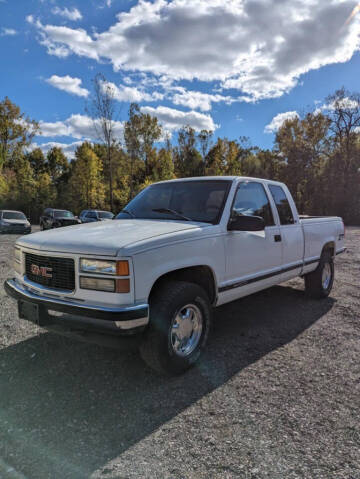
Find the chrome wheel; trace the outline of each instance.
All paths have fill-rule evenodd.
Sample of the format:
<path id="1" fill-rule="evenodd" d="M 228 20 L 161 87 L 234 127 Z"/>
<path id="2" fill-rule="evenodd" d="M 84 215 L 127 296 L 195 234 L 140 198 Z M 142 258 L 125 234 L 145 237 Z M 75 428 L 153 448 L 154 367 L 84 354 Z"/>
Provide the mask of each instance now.
<path id="1" fill-rule="evenodd" d="M 203 328 L 203 316 L 199 308 L 193 304 L 188 304 L 180 309 L 175 316 L 172 323 L 170 337 L 172 348 L 177 355 L 183 357 L 190 355 L 196 348 L 200 340 Z"/>
<path id="2" fill-rule="evenodd" d="M 325 291 L 326 290 L 329 288 L 331 282 L 332 274 L 331 267 L 329 263 L 325 263 L 322 273 L 322 285 Z"/>

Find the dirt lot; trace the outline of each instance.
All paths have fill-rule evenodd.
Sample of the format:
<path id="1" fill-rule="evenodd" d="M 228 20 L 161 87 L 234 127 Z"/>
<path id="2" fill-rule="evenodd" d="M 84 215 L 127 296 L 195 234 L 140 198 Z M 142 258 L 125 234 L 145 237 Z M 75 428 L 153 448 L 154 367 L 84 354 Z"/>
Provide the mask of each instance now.
<path id="1" fill-rule="evenodd" d="M 289 479 L 296 478 L 323 479 L 360 479 L 360 228 L 348 228 L 346 237 L 348 253 L 337 258 L 337 278 L 331 297 L 321 301 L 306 299 L 303 294 L 303 283 L 300 279 L 219 308 L 207 353 L 199 365 L 182 377 L 167 379 L 157 376 L 143 364 L 135 352 L 123 352 L 82 343 L 54 335 L 18 319 L 15 303 L 0 289 L 0 478 L 75 478 L 124 478 L 210 479 L 214 478 Z M 15 236 L 0 236 L 0 283 L 11 274 L 12 252 Z"/>

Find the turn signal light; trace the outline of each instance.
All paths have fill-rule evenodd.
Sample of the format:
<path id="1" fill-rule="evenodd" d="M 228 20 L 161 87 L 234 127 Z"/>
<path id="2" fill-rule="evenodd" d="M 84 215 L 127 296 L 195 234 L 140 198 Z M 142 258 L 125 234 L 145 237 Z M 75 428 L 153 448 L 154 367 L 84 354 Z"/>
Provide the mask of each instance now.
<path id="1" fill-rule="evenodd" d="M 117 279 L 116 282 L 116 292 L 119 293 L 129 293 L 130 291 L 130 280 L 128 279 Z"/>
<path id="2" fill-rule="evenodd" d="M 129 276 L 129 262 L 126 260 L 120 260 L 122 261 L 117 261 L 116 268 L 116 272 L 117 276 Z"/>

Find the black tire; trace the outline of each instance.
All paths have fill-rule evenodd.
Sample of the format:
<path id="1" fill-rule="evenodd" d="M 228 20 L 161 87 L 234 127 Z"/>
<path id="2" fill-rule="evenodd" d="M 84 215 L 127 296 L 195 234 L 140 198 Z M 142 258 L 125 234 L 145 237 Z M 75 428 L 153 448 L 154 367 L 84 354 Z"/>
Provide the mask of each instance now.
<path id="1" fill-rule="evenodd" d="M 157 288 L 150 301 L 150 322 L 140 349 L 141 356 L 146 363 L 160 374 L 179 375 L 194 365 L 199 358 L 206 344 L 211 326 L 212 310 L 207 294 L 201 287 L 195 284 L 181 281 L 170 281 Z M 194 348 L 189 354 L 180 356 L 173 344 L 174 338 L 174 325 L 181 314 L 186 311 L 185 306 L 196 311 L 197 315 L 201 314 L 202 330 L 198 333 L 198 339 Z M 191 338 L 196 334 L 191 332 Z"/>
<path id="2" fill-rule="evenodd" d="M 41 222 L 40 224 L 40 231 L 43 231 L 44 230 L 44 226 Z"/>
<path id="3" fill-rule="evenodd" d="M 305 275 L 305 291 L 307 296 L 312 298 L 319 299 L 328 297 L 332 289 L 333 284 L 334 280 L 334 261 L 332 256 L 330 252 L 326 251 L 322 253 L 318 267 L 312 272 Z M 323 273 L 325 268 L 328 268 L 328 272 L 330 272 L 331 276 L 328 282 L 324 282 Z"/>

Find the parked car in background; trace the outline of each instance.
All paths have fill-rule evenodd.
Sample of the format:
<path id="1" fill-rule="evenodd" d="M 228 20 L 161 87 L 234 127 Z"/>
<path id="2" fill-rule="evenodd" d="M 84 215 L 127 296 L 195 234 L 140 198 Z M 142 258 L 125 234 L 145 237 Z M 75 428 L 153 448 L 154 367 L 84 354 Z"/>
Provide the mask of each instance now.
<path id="1" fill-rule="evenodd" d="M 44 230 L 78 224 L 82 222 L 76 217 L 74 215 L 71 211 L 65 210 L 48 208 L 44 210 L 43 214 L 40 218 L 40 230 Z"/>
<path id="2" fill-rule="evenodd" d="M 7 210 L 0 210 L 0 233 L 10 233 L 27 234 L 31 233 L 31 225 L 29 221 L 23 212 L 19 211 Z"/>
<path id="3" fill-rule="evenodd" d="M 114 214 L 112 212 L 99 210 L 84 210 L 81 212 L 79 217 L 82 223 L 88 223 L 100 221 L 111 220 L 114 218 Z"/>

